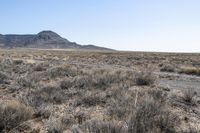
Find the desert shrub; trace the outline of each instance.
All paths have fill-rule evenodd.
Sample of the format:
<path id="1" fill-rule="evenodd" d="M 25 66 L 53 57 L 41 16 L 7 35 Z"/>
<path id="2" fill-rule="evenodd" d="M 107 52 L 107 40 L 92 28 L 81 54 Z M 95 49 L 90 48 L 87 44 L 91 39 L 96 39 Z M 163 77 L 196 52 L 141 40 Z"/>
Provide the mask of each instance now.
<path id="1" fill-rule="evenodd" d="M 63 133 L 64 129 L 64 126 L 61 119 L 60 118 L 50 117 L 46 124 L 47 129 L 48 133 Z"/>
<path id="2" fill-rule="evenodd" d="M 110 86 L 111 81 L 108 79 L 111 77 L 107 77 L 104 75 L 93 75 L 90 74 L 86 75 L 75 78 L 74 83 L 74 84 L 76 88 L 85 89 L 95 88 L 98 89 L 105 89 L 109 84 Z"/>
<path id="3" fill-rule="evenodd" d="M 152 99 L 148 99 L 140 103 L 140 104 L 130 117 L 130 118 L 127 125 L 128 129 L 128 133 L 175 133 L 175 126 L 177 121 L 176 118 L 171 115 L 163 106 L 163 105 L 158 102 L 157 102 Z"/>
<path id="4" fill-rule="evenodd" d="M 80 124 L 84 124 L 82 123 L 85 122 L 88 117 L 89 117 L 87 113 L 88 112 L 82 111 L 78 111 L 80 112 L 76 112 L 74 115 L 74 116 L 76 123 Z"/>
<path id="5" fill-rule="evenodd" d="M 73 80 L 69 78 L 66 78 L 60 82 L 60 85 L 61 89 L 67 89 L 71 88 L 74 84 Z"/>
<path id="6" fill-rule="evenodd" d="M 65 115 L 67 116 L 63 116 L 61 119 L 61 123 L 62 122 L 65 128 L 70 128 L 75 122 L 74 117 L 70 115 Z"/>
<path id="7" fill-rule="evenodd" d="M 108 115 L 113 117 L 116 119 L 123 120 L 128 122 L 126 127 L 127 127 L 128 133 L 161 133 L 159 132 L 168 133 L 175 132 L 175 125 L 178 120 L 167 110 L 165 105 L 166 99 L 167 98 L 165 93 L 160 90 L 156 89 L 146 90 L 147 92 L 142 92 L 136 90 L 116 89 L 117 90 L 113 90 L 111 97 L 110 95 L 110 100 L 107 105 L 108 105 Z"/>
<path id="8" fill-rule="evenodd" d="M 22 87 L 27 88 L 35 88 L 37 85 L 40 79 L 40 77 L 34 73 L 31 74 L 27 73 L 26 75 L 19 77 L 16 79 L 17 83 Z"/>
<path id="9" fill-rule="evenodd" d="M 100 89 L 104 90 L 111 86 L 111 84 L 116 83 L 124 82 L 123 78 L 127 78 L 125 74 L 122 77 L 121 75 L 121 71 L 113 71 L 102 69 L 95 69 L 83 74 L 83 76 L 77 76 L 74 81 L 74 84 L 76 88 L 87 88 Z"/>
<path id="10" fill-rule="evenodd" d="M 185 103 L 189 105 L 196 105 L 195 96 L 197 95 L 197 91 L 196 93 L 195 89 L 190 89 L 192 88 L 184 90 L 183 89 L 183 94 L 182 98 Z"/>
<path id="11" fill-rule="evenodd" d="M 114 84 L 121 84 L 129 86 L 131 85 L 133 78 L 133 73 L 128 72 L 120 70 L 116 71 L 117 70 L 97 69 L 92 70 L 88 71 L 84 71 L 81 76 L 76 76 L 73 81 L 73 87 L 83 89 L 96 89 L 105 90 Z M 72 83 L 67 83 L 70 84 Z"/>
<path id="12" fill-rule="evenodd" d="M 13 62 L 10 58 L 5 58 L 1 61 L 0 66 L 0 70 L 3 71 L 8 71 L 12 69 L 13 65 L 12 66 Z"/>
<path id="13" fill-rule="evenodd" d="M 133 100 L 130 106 L 130 103 L 126 103 L 130 101 L 129 100 L 115 101 L 117 100 L 113 99 L 112 100 L 108 108 L 108 114 L 113 117 L 122 118 L 126 118 L 128 114 L 132 111 L 133 108 L 134 110 L 134 105 Z"/>
<path id="14" fill-rule="evenodd" d="M 3 102 L 0 102 L 0 132 L 4 131 L 6 132 L 19 125 L 23 122 L 31 118 L 32 114 L 32 110 L 24 105 L 25 104 L 22 104 L 16 101 L 7 101 Z"/>
<path id="15" fill-rule="evenodd" d="M 60 116 L 62 117 L 51 116 L 46 122 L 45 124 L 47 128 L 48 133 L 62 133 L 65 131 L 63 130 L 69 129 L 72 125 L 73 123 L 74 125 L 74 120 L 72 116 L 71 117 L 69 116 Z"/>
<path id="16" fill-rule="evenodd" d="M 177 95 L 177 93 L 175 93 L 171 95 L 169 101 L 170 99 L 170 105 L 171 103 L 173 107 L 174 106 L 180 107 L 186 111 L 192 110 L 191 109 L 191 107 L 194 106 L 194 107 L 197 106 L 198 102 L 197 97 L 197 93 L 192 89 L 185 89 L 187 90 L 183 90 L 182 93 L 182 94 Z"/>
<path id="17" fill-rule="evenodd" d="M 91 87 L 92 83 L 92 76 L 90 75 L 86 75 L 82 76 L 77 76 L 74 80 L 74 87 L 80 89 L 86 89 Z"/>
<path id="18" fill-rule="evenodd" d="M 22 97 L 21 95 L 21 100 L 25 102 L 27 104 L 31 106 L 36 108 L 40 108 L 42 106 L 47 106 L 49 104 L 57 104 L 61 103 L 64 99 L 64 95 L 62 89 L 60 87 L 53 85 L 55 86 L 44 86 L 36 88 L 37 89 L 27 91 Z"/>
<path id="19" fill-rule="evenodd" d="M 9 77 L 4 73 L 0 71 L 0 84 L 1 84 L 5 83 L 8 78 L 9 80 Z"/>
<path id="20" fill-rule="evenodd" d="M 45 71 L 47 69 L 48 65 L 48 64 L 47 64 L 42 63 L 38 64 L 34 66 L 33 65 L 33 70 L 36 71 Z"/>
<path id="21" fill-rule="evenodd" d="M 93 94 L 89 95 L 84 95 L 83 97 L 79 98 L 78 99 L 76 102 L 76 104 L 77 106 L 82 105 L 90 107 L 90 106 L 94 106 L 102 104 L 105 104 L 105 99 L 104 99 L 98 95 L 94 95 Z"/>
<path id="22" fill-rule="evenodd" d="M 159 70 L 162 72 L 175 72 L 175 67 L 169 64 L 167 65 L 161 66 L 163 67 Z"/>
<path id="23" fill-rule="evenodd" d="M 167 97 L 167 93 L 163 92 L 162 90 L 156 89 L 149 89 L 151 90 L 147 90 L 149 91 L 147 92 L 149 96 L 150 96 L 155 100 L 158 102 L 162 103 L 166 102 Z"/>
<path id="24" fill-rule="evenodd" d="M 17 74 L 23 74 L 27 72 L 29 68 L 28 66 L 24 65 L 15 65 L 17 66 L 13 66 L 11 71 Z"/>
<path id="25" fill-rule="evenodd" d="M 17 59 L 19 60 L 13 60 L 13 64 L 18 65 L 25 63 L 22 61 L 24 60 Z"/>
<path id="26" fill-rule="evenodd" d="M 33 118 L 40 118 L 47 119 L 51 116 L 52 112 L 53 109 L 51 105 L 45 105 L 43 104 L 38 107 L 35 107 L 34 110 Z"/>
<path id="27" fill-rule="evenodd" d="M 190 124 L 189 127 L 188 131 L 181 131 L 184 133 L 199 133 L 200 131 L 198 128 L 199 127 L 192 127 Z"/>
<path id="28" fill-rule="evenodd" d="M 111 84 L 115 81 L 115 77 L 114 76 L 116 75 L 108 74 L 109 73 L 105 74 L 97 75 L 93 76 L 92 81 L 92 86 L 94 86 L 96 88 L 101 89 L 105 89 Z"/>
<path id="29" fill-rule="evenodd" d="M 136 72 L 135 79 L 136 85 L 150 85 L 154 84 L 154 83 L 156 79 L 155 75 L 151 72 L 149 71 L 142 71 L 137 73 Z"/>
<path id="30" fill-rule="evenodd" d="M 109 94 L 110 100 L 109 99 L 107 103 L 108 109 L 107 107 L 107 112 L 109 116 L 116 117 L 120 119 L 126 119 L 127 117 L 132 111 L 135 107 L 135 92 L 130 91 L 121 89 L 122 88 L 116 88 L 118 89 L 111 90 L 111 94 Z M 139 93 L 138 95 L 140 95 Z"/>
<path id="31" fill-rule="evenodd" d="M 1 64 L 6 65 L 12 65 L 13 64 L 13 60 L 10 58 L 4 58 L 1 62 Z"/>
<path id="32" fill-rule="evenodd" d="M 68 66 L 55 66 L 57 67 L 53 67 L 47 70 L 48 73 L 51 78 L 53 78 L 65 76 L 72 76 L 72 77 L 76 76 L 77 70 L 75 68 Z"/>
<path id="33" fill-rule="evenodd" d="M 108 122 L 97 120 L 91 120 L 87 121 L 82 125 L 73 129 L 73 133 L 79 133 L 81 130 L 81 132 L 90 133 L 122 133 L 123 131 L 123 130 L 122 126 L 114 123 Z"/>

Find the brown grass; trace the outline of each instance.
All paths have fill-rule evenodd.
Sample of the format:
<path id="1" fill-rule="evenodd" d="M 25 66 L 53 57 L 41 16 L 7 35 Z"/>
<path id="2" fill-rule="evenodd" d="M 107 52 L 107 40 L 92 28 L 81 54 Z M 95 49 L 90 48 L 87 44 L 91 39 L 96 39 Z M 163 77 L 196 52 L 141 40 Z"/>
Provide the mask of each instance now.
<path id="1" fill-rule="evenodd" d="M 198 67 L 181 67 L 179 71 L 179 73 L 189 74 L 194 75 L 200 75 L 200 68 Z"/>
<path id="2" fill-rule="evenodd" d="M 29 108 L 22 104 L 16 101 L 2 101 L 4 102 L 0 102 L 0 132 L 4 131 L 5 132 L 6 132 L 14 128 L 19 125 L 23 122 L 31 118 L 33 111 Z"/>

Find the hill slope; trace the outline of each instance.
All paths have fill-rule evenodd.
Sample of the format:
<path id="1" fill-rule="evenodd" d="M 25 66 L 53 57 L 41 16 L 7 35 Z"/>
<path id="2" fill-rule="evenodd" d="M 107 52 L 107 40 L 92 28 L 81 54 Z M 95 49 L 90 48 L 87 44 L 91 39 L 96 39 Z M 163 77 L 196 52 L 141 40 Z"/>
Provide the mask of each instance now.
<path id="1" fill-rule="evenodd" d="M 109 49 L 92 45 L 80 45 L 74 42 L 71 42 L 66 39 L 61 37 L 61 36 L 56 33 L 52 31 L 43 31 L 37 34 L 23 35 L 17 35 L 13 34 L 3 35 L 0 34 L 0 47 L 7 48 L 34 48 L 53 49 L 84 49 L 101 50 L 112 50 L 110 49 Z"/>

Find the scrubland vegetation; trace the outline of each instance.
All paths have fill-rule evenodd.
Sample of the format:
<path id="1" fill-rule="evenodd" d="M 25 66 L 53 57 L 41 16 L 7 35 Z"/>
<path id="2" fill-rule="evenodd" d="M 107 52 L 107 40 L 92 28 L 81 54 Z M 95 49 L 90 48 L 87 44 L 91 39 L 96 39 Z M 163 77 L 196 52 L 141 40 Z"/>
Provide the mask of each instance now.
<path id="1" fill-rule="evenodd" d="M 1 50 L 0 59 L 0 132 L 11 133 L 25 132 L 38 133 L 71 133 L 146 133 L 194 133 L 200 131 L 199 107 L 200 101 L 199 89 L 189 88 L 181 90 L 159 86 L 159 82 L 162 72 L 172 73 L 180 75 L 180 73 L 199 75 L 195 72 L 187 72 L 180 68 L 190 63 L 182 61 L 184 56 L 189 57 L 193 55 L 174 55 L 166 54 L 166 55 L 150 53 L 145 55 L 145 53 L 111 53 L 95 52 L 66 51 L 14 50 Z M 194 55 L 192 62 L 195 63 L 198 55 Z M 177 64 L 181 61 L 181 66 Z"/>

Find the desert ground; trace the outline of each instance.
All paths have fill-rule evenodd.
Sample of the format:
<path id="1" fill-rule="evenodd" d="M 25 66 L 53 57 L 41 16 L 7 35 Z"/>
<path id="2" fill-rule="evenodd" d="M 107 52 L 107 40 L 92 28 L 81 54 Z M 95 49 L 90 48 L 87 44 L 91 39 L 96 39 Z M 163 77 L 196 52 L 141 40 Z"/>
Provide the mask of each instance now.
<path id="1" fill-rule="evenodd" d="M 194 53 L 163 53 L 147 52 L 93 51 L 65 50 L 17 49 L 0 49 L 0 132 L 5 133 L 103 133 L 200 133 L 200 54 Z"/>

